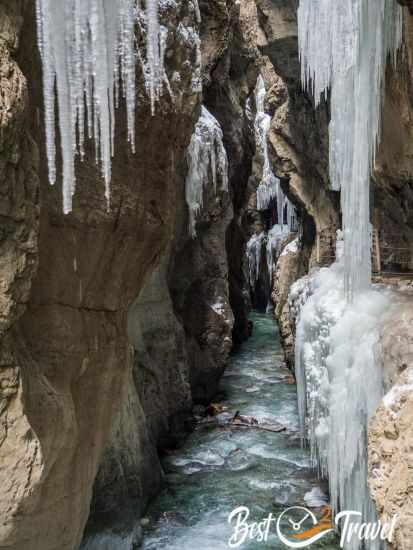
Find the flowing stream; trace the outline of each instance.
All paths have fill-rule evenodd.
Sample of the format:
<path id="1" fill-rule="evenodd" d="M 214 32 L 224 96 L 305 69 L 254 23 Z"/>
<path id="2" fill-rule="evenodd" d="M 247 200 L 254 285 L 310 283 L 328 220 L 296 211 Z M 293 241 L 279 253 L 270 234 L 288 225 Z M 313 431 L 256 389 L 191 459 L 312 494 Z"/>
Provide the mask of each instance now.
<path id="1" fill-rule="evenodd" d="M 229 548 L 228 542 L 234 527 L 227 522 L 231 511 L 240 506 L 247 506 L 250 511 L 249 521 L 261 521 L 271 513 L 276 518 L 290 506 L 307 506 L 304 498 L 312 489 L 315 496 L 321 485 L 311 468 L 308 450 L 302 448 L 298 434 L 298 416 L 296 402 L 296 389 L 285 366 L 277 327 L 273 318 L 268 315 L 253 314 L 251 318 L 254 324 L 253 335 L 233 358 L 221 382 L 222 404 L 228 409 L 217 417 L 217 424 L 200 426 L 191 434 L 182 448 L 167 456 L 163 463 L 166 476 L 166 488 L 149 510 L 149 524 L 145 529 L 144 550 L 225 550 Z M 281 424 L 287 428 L 285 432 L 276 433 L 250 428 L 229 429 L 223 425 L 239 410 L 241 415 L 256 418 L 260 423 Z M 280 549 L 287 547 L 276 537 L 275 521 L 271 527 L 267 541 L 248 540 L 239 547 L 246 550 L 257 550 L 265 548 Z M 328 534 L 322 540 L 311 545 L 312 549 L 322 548 L 333 550 L 339 547 L 333 534 Z"/>

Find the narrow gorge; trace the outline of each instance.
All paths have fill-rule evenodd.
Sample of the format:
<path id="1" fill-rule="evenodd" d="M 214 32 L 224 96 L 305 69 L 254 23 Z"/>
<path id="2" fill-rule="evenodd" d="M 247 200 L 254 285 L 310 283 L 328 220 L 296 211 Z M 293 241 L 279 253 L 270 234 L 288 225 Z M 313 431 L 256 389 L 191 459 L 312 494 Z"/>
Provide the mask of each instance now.
<path id="1" fill-rule="evenodd" d="M 0 549 L 8 550 L 157 550 L 296 548 L 363 550 L 412 550 L 413 538 L 413 2 L 402 0 L 0 0 Z"/>

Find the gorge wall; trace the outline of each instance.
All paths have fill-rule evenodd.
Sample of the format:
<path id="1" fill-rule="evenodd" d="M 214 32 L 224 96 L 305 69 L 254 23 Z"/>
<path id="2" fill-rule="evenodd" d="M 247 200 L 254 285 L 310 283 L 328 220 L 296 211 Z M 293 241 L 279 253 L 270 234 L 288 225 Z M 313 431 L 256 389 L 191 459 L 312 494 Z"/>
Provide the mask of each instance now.
<path id="1" fill-rule="evenodd" d="M 127 312 L 170 241 L 176 217 L 177 194 L 182 181 L 179 176 L 195 120 L 199 94 L 195 84 L 197 70 L 196 13 L 193 4 L 179 2 L 166 6 L 162 18 L 168 26 L 168 71 L 174 101 L 166 95 L 152 118 L 147 100 L 140 96 L 137 117 L 137 154 L 133 155 L 126 146 L 126 125 L 120 113 L 116 143 L 117 156 L 113 168 L 113 192 L 111 209 L 107 212 L 103 184 L 94 160 L 93 148 L 88 144 L 86 161 L 78 166 L 78 185 L 72 214 L 63 216 L 61 206 L 61 186 L 50 187 L 47 180 L 44 145 L 40 61 L 37 57 L 34 2 L 1 1 L 1 49 L 2 201 L 1 320 L 2 433 L 0 450 L 1 470 L 1 546 L 15 549 L 72 549 L 79 546 L 89 511 L 93 482 L 115 417 L 131 374 L 133 356 L 127 334 Z"/>
<path id="2" fill-rule="evenodd" d="M 134 349 L 133 371 L 125 387 L 126 397 L 119 413 L 95 483 L 91 514 L 84 544 L 86 550 L 100 548 L 104 540 L 115 540 L 118 546 L 129 548 L 131 541 L 124 533 L 134 532 L 132 539 L 138 541 L 140 536 L 140 519 L 150 499 L 161 489 L 162 473 L 157 454 L 180 443 L 191 426 L 193 405 L 208 405 L 216 393 L 219 380 L 228 361 L 233 344 L 244 340 L 248 333 L 248 304 L 245 298 L 245 283 L 241 268 L 246 239 L 244 232 L 245 189 L 248 183 L 254 146 L 253 132 L 245 112 L 245 104 L 257 78 L 256 57 L 250 49 L 240 28 L 245 22 L 243 12 L 234 2 L 200 2 L 201 18 L 200 28 L 203 94 L 203 104 L 216 119 L 222 129 L 224 146 L 228 157 L 228 189 L 218 180 L 215 191 L 212 170 L 203 192 L 203 204 L 196 218 L 195 236 L 191 235 L 185 192 L 185 180 L 190 160 L 188 154 L 180 175 L 180 184 L 176 196 L 176 216 L 171 239 L 152 275 L 147 277 L 142 292 L 129 310 L 128 321 L 130 340 Z M 196 109 L 195 120 L 202 114 Z"/>

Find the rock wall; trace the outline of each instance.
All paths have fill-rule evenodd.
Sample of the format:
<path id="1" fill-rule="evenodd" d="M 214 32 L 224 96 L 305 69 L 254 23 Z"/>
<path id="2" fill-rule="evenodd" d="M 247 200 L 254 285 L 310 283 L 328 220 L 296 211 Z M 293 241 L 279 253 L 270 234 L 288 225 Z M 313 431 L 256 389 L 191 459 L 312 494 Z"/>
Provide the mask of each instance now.
<path id="1" fill-rule="evenodd" d="M 413 347 L 412 335 L 413 319 L 413 300 L 406 284 L 408 280 L 398 285 L 403 289 L 396 301 L 396 307 L 386 319 L 381 340 L 382 362 L 385 374 L 386 396 L 370 423 L 369 442 L 369 482 L 372 495 L 376 503 L 381 519 L 385 520 L 397 513 L 398 517 L 392 549 L 405 550 L 413 546 L 413 507 L 411 503 L 411 493 L 413 485 L 412 464 L 412 410 L 413 380 L 411 370 Z M 413 67 L 413 18 L 408 12 L 412 10 L 411 1 L 399 2 L 410 7 L 405 13 L 404 46 L 396 69 L 389 67 L 387 72 L 385 101 L 383 115 L 383 133 L 374 174 L 376 186 L 376 223 L 388 241 L 388 246 L 396 248 L 390 251 L 392 255 L 402 254 L 404 261 L 403 269 L 413 272 L 413 221 L 412 214 L 413 192 L 413 85 L 412 81 Z"/>
<path id="2" fill-rule="evenodd" d="M 185 181 L 187 166 L 185 161 L 179 174 L 180 182 L 175 205 L 177 215 L 172 232 L 172 241 L 164 252 L 154 273 L 146 279 L 144 288 L 129 311 L 128 320 L 130 340 L 134 349 L 133 375 L 127 386 L 128 397 L 123 403 L 95 484 L 92 511 L 84 544 L 85 550 L 100 548 L 101 540 L 125 539 L 128 532 L 139 535 L 139 520 L 151 498 L 155 496 L 162 484 L 162 471 L 157 454 L 179 443 L 191 426 L 193 404 L 208 404 L 217 391 L 219 380 L 228 361 L 231 349 L 234 318 L 229 301 L 229 272 L 226 248 L 226 232 L 233 219 L 233 204 L 228 190 L 223 189 L 219 181 L 215 193 L 212 173 L 203 193 L 203 205 L 196 222 L 196 238 L 190 236 L 188 209 L 185 196 Z M 202 42 L 203 66 L 208 56 L 208 45 Z M 220 10 L 213 14 L 215 22 L 219 22 Z M 227 15 L 226 3 L 219 6 Z M 213 44 L 217 46 L 215 34 Z"/>
<path id="3" fill-rule="evenodd" d="M 1 296 L 2 384 L 0 461 L 2 465 L 0 497 L 1 513 L 0 546 L 15 550 L 63 550 L 76 548 L 80 542 L 89 511 L 93 482 L 115 417 L 131 376 L 133 357 L 127 333 L 127 312 L 170 240 L 175 221 L 179 169 L 190 137 L 199 96 L 193 84 L 197 55 L 193 34 L 182 32 L 179 21 L 196 28 L 194 6 L 181 2 L 166 5 L 165 20 L 169 25 L 168 50 L 168 71 L 175 101 L 165 95 L 153 119 L 145 98 L 141 96 L 137 119 L 137 154 L 133 156 L 126 145 L 126 123 L 120 110 L 113 173 L 113 192 L 111 210 L 107 211 L 103 192 L 104 186 L 95 164 L 92 146 L 88 146 L 86 162 L 78 166 L 78 185 L 72 214 L 64 217 L 61 206 L 61 186 L 49 187 L 45 165 L 40 63 L 36 51 L 34 2 L 1 1 L 1 100 L 6 108 L 1 111 L 2 158 L 0 183 L 2 190 Z"/>
<path id="4" fill-rule="evenodd" d="M 202 16 L 201 34 L 203 55 L 203 71 L 204 101 L 208 108 L 220 123 L 224 134 L 224 142 L 229 158 L 229 183 L 234 212 L 234 216 L 226 232 L 226 244 L 229 266 L 229 299 L 235 318 L 233 334 L 234 345 L 238 345 L 248 337 L 248 321 L 249 305 L 248 286 L 245 268 L 245 252 L 248 235 L 248 184 L 251 173 L 255 146 L 253 125 L 248 113 L 247 104 L 252 96 L 258 73 L 259 52 L 256 46 L 256 13 L 255 2 L 248 0 L 237 2 L 233 0 L 215 0 L 211 1 L 201 0 L 200 5 Z"/>
<path id="5" fill-rule="evenodd" d="M 413 360 L 413 293 L 401 292 L 396 303 L 397 306 L 386 318 L 381 337 L 381 362 L 384 369 L 387 394 L 370 423 L 369 436 L 369 484 L 372 495 L 376 503 L 378 512 L 382 521 L 390 521 L 396 513 L 398 518 L 391 548 L 395 550 L 406 550 L 412 547 L 413 539 L 413 509 L 411 501 L 411 493 L 413 485 L 413 374 L 412 368 Z"/>
<path id="6" fill-rule="evenodd" d="M 258 0 L 255 4 L 255 12 L 251 7 L 251 19 L 255 25 L 253 34 L 259 55 L 258 63 L 267 88 L 266 109 L 272 118 L 268 141 L 273 171 L 280 179 L 284 192 L 296 207 L 301 228 L 301 238 L 298 246 L 293 252 L 291 248 L 279 259 L 272 283 L 272 299 L 280 326 L 285 354 L 289 367 L 294 368 L 294 327 L 290 320 L 288 300 L 289 289 L 296 280 L 317 265 L 330 265 L 334 259 L 336 230 L 339 226 L 339 195 L 329 190 L 328 161 L 328 125 L 329 119 L 328 106 L 323 104 L 315 110 L 312 100 L 302 91 L 300 66 L 298 56 L 297 17 L 297 1 L 285 0 L 274 2 L 267 0 Z M 250 196 L 254 197 L 257 181 L 256 175 L 250 186 Z M 250 202 L 250 218 L 255 224 L 253 197 Z"/>

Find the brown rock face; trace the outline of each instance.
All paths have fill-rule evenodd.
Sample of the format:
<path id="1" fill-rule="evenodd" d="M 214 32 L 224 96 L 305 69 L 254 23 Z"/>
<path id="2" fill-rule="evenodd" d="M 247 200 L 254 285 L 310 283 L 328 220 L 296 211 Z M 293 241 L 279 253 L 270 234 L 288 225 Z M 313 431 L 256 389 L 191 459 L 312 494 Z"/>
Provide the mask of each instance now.
<path id="1" fill-rule="evenodd" d="M 292 0 L 281 1 L 274 4 L 267 0 L 257 1 L 262 32 L 263 71 L 268 91 L 267 100 L 268 109 L 272 117 L 269 140 L 274 170 L 277 176 L 284 179 L 284 189 L 290 199 L 297 207 L 301 216 L 306 237 L 318 242 L 318 247 L 322 246 L 317 255 L 315 246 L 311 263 L 330 263 L 334 258 L 335 233 L 339 225 L 339 207 L 337 194 L 329 190 L 328 161 L 328 112 L 325 104 L 315 110 L 312 100 L 302 91 L 298 50 L 296 2 Z"/>
<path id="2" fill-rule="evenodd" d="M 165 17 L 170 29 L 168 41 L 168 74 L 180 69 L 180 79 L 172 80 L 175 102 L 165 95 L 154 118 L 150 117 L 147 102 L 142 97 L 137 117 L 138 145 L 137 155 L 132 155 L 126 146 L 125 121 L 120 113 L 116 141 L 117 156 L 113 168 L 113 192 L 110 212 L 106 208 L 101 181 L 90 149 L 86 162 L 78 167 L 78 186 L 72 214 L 64 216 L 61 210 L 61 186 L 49 187 L 45 170 L 43 143 L 39 62 L 32 59 L 36 51 L 33 3 L 27 3 L 26 9 L 18 2 L 3 2 L 1 17 L 1 99 L 8 108 L 1 114 L 2 140 L 1 184 L 3 199 L 1 279 L 2 394 L 1 483 L 0 495 L 1 513 L 0 546 L 17 550 L 63 550 L 77 548 L 89 511 L 93 481 L 132 367 L 132 355 L 127 333 L 127 312 L 143 285 L 144 278 L 156 264 L 160 254 L 170 240 L 176 212 L 177 175 L 192 130 L 194 109 L 199 99 L 191 84 L 196 61 L 195 44 L 176 30 L 181 20 L 195 27 L 195 17 L 184 1 L 168 7 Z M 29 133 L 40 143 L 40 199 L 37 176 L 36 151 Z M 22 21 L 25 29 L 20 44 L 19 67 L 14 60 Z M 40 207 L 40 228 L 37 222 L 37 203 Z"/>
<path id="3" fill-rule="evenodd" d="M 387 243 L 390 248 L 399 249 L 399 255 L 396 250 L 391 254 L 385 254 L 383 260 L 383 269 L 395 269 L 399 271 L 413 271 L 413 249 L 411 244 L 413 237 L 413 143 L 413 84 L 412 80 L 413 64 L 413 17 L 404 9 L 405 21 L 403 54 L 399 54 L 398 63 L 395 69 L 389 64 L 386 81 L 386 91 L 383 112 L 383 123 L 382 136 L 374 172 L 375 190 L 376 225 L 381 233 L 381 240 Z"/>
<path id="4" fill-rule="evenodd" d="M 290 286 L 310 268 L 316 265 L 329 265 L 334 259 L 335 236 L 339 223 L 339 195 L 329 190 L 328 161 L 328 108 L 325 103 L 315 110 L 312 100 L 302 91 L 300 66 L 298 56 L 297 19 L 297 2 L 290 0 L 272 2 L 268 0 L 258 0 L 255 4 L 255 32 L 251 34 L 259 51 L 259 65 L 267 88 L 266 109 L 272 118 L 269 136 L 269 150 L 274 173 L 281 179 L 283 190 L 297 209 L 303 229 L 300 247 L 294 253 L 290 252 L 279 260 L 273 281 L 272 296 L 276 314 L 280 324 L 287 362 L 293 369 L 294 355 L 294 328 L 291 324 L 288 308 L 288 295 Z M 253 194 L 259 179 L 255 176 L 255 184 L 251 190 Z M 256 167 L 257 174 L 261 175 L 261 167 Z"/>
<path id="5" fill-rule="evenodd" d="M 232 346 L 232 332 L 234 324 L 234 318 L 229 299 L 230 294 L 228 278 L 229 270 L 225 239 L 227 230 L 233 218 L 233 208 L 229 192 L 218 187 L 215 194 L 212 178 L 205 190 L 203 207 L 196 225 L 197 237 L 193 239 L 189 237 L 188 224 L 184 223 L 178 230 L 169 271 L 169 286 L 176 315 L 184 330 L 186 352 L 188 358 L 192 399 L 196 403 L 208 404 L 218 390 L 218 382 L 227 364 Z M 179 219 L 185 220 L 186 205 L 180 211 Z"/>
<path id="6" fill-rule="evenodd" d="M 94 537 L 95 532 L 104 530 L 114 537 L 114 529 L 132 532 L 149 499 L 155 495 L 160 486 L 161 474 L 157 451 L 173 446 L 186 435 L 191 422 L 192 402 L 208 403 L 217 390 L 217 384 L 227 363 L 232 344 L 233 315 L 229 304 L 228 267 L 225 246 L 225 234 L 233 214 L 229 193 L 218 186 L 215 194 L 212 177 L 204 191 L 203 207 L 196 224 L 197 237 L 193 240 L 189 235 L 187 208 L 183 191 L 177 195 L 178 216 L 176 222 L 174 243 L 170 245 L 151 277 L 147 278 L 144 288 L 129 311 L 128 320 L 129 336 L 135 351 L 133 377 L 128 384 L 128 396 L 124 401 L 95 484 L 92 514 L 85 549 L 99 548 L 99 535 Z"/>
<path id="7" fill-rule="evenodd" d="M 293 283 L 305 274 L 305 262 L 303 262 L 303 253 L 295 243 L 291 241 L 291 245 L 286 244 L 277 262 L 273 280 L 273 286 L 272 299 L 275 306 L 275 314 L 279 324 L 280 331 L 286 362 L 290 369 L 294 370 L 294 347 L 295 327 L 291 320 L 290 310 L 288 298 L 290 289 Z"/>
<path id="8" fill-rule="evenodd" d="M 410 497 L 413 484 L 412 444 L 413 440 L 413 374 L 411 365 L 413 364 L 413 296 L 402 295 L 397 309 L 389 315 L 382 331 L 381 345 L 382 353 L 382 363 L 385 370 L 386 383 L 388 392 L 370 423 L 369 438 L 369 485 L 382 521 L 390 521 L 394 515 L 398 515 L 392 549 L 405 550 L 412 548 L 413 538 L 413 509 Z"/>
<path id="9" fill-rule="evenodd" d="M 214 0 L 213 2 L 200 2 L 202 17 L 201 33 L 203 54 L 203 67 L 204 101 L 207 107 L 220 123 L 224 134 L 224 143 L 229 159 L 229 183 L 234 212 L 234 216 L 226 232 L 226 247 L 229 269 L 229 300 L 235 317 L 233 339 L 236 346 L 248 337 L 248 318 L 249 304 L 246 290 L 248 286 L 244 271 L 245 249 L 247 238 L 247 221 L 248 183 L 252 168 L 252 160 L 254 153 L 254 131 L 246 110 L 247 100 L 251 97 L 257 77 L 257 61 L 259 53 L 254 42 L 256 22 L 256 4 L 250 0 L 243 0 L 239 2 Z M 226 40 L 216 43 L 215 38 L 217 34 Z"/>
<path id="10" fill-rule="evenodd" d="M 396 0 L 403 6 L 407 6 L 409 9 L 410 13 L 413 13 L 413 1 L 411 0 Z"/>

